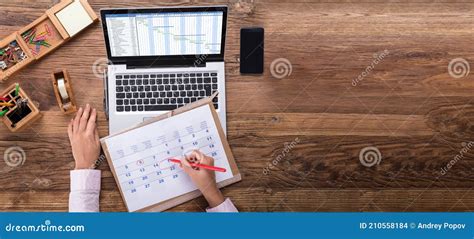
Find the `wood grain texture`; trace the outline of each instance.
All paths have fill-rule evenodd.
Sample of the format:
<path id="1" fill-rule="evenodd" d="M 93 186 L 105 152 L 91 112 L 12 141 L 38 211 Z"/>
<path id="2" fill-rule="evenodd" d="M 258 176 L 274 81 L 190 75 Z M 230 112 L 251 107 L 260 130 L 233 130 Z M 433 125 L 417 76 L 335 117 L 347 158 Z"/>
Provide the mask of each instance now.
<path id="1" fill-rule="evenodd" d="M 95 12 L 107 7 L 122 7 L 226 4 L 230 7 L 226 47 L 226 68 L 228 119 L 228 139 L 243 177 L 243 181 L 222 190 L 243 211 L 474 211 L 474 152 L 469 143 L 474 140 L 474 73 L 457 80 L 449 75 L 448 65 L 454 58 L 464 58 L 474 69 L 474 3 L 470 1 L 368 1 L 355 3 L 351 1 L 302 1 L 278 0 L 246 1 L 216 1 L 88 0 Z M 19 82 L 30 97 L 37 101 L 43 116 L 26 130 L 12 135 L 5 127 L 0 127 L 0 153 L 13 146 L 21 146 L 26 151 L 26 161 L 20 167 L 10 168 L 0 159 L 0 208 L 5 211 L 67 211 L 69 187 L 69 171 L 74 165 L 66 131 L 69 118 L 61 113 L 55 99 L 49 76 L 55 69 L 68 68 L 79 106 L 90 103 L 100 111 L 98 122 L 101 137 L 108 134 L 107 122 L 102 111 L 103 81 L 94 76 L 92 68 L 93 62 L 106 56 L 100 24 L 95 24 L 43 59 L 27 67 L 19 74 L 0 86 L 0 90 L 14 82 Z M 239 74 L 239 29 L 243 27 L 256 25 L 265 27 L 265 71 L 263 75 L 252 76 Z M 0 39 L 28 24 L 57 2 L 49 0 L 1 1 Z M 102 175 L 101 211 L 125 211 L 124 205 L 108 166 L 105 162 L 100 167 Z M 376 146 L 383 156 L 379 165 L 365 168 L 359 161 L 359 152 L 366 146 Z M 279 79 L 272 76 L 270 66 L 276 58 L 286 58 L 291 64 L 292 70 L 289 76 Z M 207 205 L 202 197 L 176 207 L 171 211 L 202 211 Z M 374 62 L 374 54 L 381 55 L 386 49 L 387 55 L 354 86 L 352 82 Z M 441 170 L 457 157 L 456 163 L 445 173 Z"/>

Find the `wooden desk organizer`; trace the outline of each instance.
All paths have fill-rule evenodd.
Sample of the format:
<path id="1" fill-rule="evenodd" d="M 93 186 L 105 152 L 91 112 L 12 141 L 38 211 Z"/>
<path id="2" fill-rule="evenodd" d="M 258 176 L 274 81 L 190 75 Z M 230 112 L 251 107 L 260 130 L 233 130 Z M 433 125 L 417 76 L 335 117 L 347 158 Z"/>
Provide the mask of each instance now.
<path id="1" fill-rule="evenodd" d="M 13 106 L 1 106 L 0 111 L 9 110 L 3 115 L 2 120 L 3 122 L 10 131 L 15 132 L 23 128 L 28 124 L 32 122 L 40 117 L 40 112 L 34 103 L 22 89 L 20 86 L 19 90 L 18 95 L 15 94 L 16 84 L 13 84 L 1 93 L 1 97 L 9 99 L 6 102 L 14 104 Z M 27 104 L 20 109 L 18 105 L 18 101 L 24 99 L 28 100 Z M 4 100 L 0 102 L 5 102 Z"/>
<path id="2" fill-rule="evenodd" d="M 4 81 L 30 63 L 41 58 L 59 47 L 69 40 L 78 33 L 99 19 L 86 0 L 63 0 L 48 10 L 40 17 L 30 24 L 0 41 L 0 81 Z"/>
<path id="3" fill-rule="evenodd" d="M 52 80 L 54 92 L 58 103 L 61 110 L 64 114 L 68 114 L 73 113 L 77 111 L 76 102 L 74 95 L 71 81 L 68 73 L 66 69 L 64 69 L 52 73 Z M 61 94 L 58 81 L 62 79 L 64 83 L 64 87 Z"/>

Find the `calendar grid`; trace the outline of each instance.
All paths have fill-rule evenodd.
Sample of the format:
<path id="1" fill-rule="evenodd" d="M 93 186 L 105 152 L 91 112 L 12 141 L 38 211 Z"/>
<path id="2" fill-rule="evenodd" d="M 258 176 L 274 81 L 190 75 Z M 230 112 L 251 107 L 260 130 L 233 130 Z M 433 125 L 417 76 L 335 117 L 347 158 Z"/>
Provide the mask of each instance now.
<path id="1" fill-rule="evenodd" d="M 150 164 L 144 165 L 144 166 L 137 169 L 132 170 L 122 173 L 116 175 L 121 176 L 125 175 L 123 174 L 131 173 L 137 171 L 138 171 L 142 168 L 144 168 L 155 165 L 157 163 L 152 163 Z M 158 164 L 162 162 L 167 161 L 171 158 L 173 158 L 177 156 L 177 155 L 173 156 L 172 156 L 165 159 L 162 159 Z M 201 150 L 207 147 L 210 147 L 208 146 L 213 144 L 212 142 L 211 144 L 205 145 L 201 147 L 195 148 Z M 216 153 L 216 151 L 211 151 L 211 156 L 212 154 L 212 153 Z M 122 182 L 131 180 L 129 179 L 127 180 L 123 180 Z M 134 177 L 136 178 L 131 178 L 133 179 L 138 178 L 140 177 Z M 164 170 L 160 168 L 160 171 Z M 216 161 L 218 160 L 217 158 Z"/>
<path id="2" fill-rule="evenodd" d="M 121 189 L 125 190 L 129 190 L 136 189 L 144 185 L 149 184 L 168 177 L 174 175 L 185 172 L 181 169 L 178 169 L 176 172 L 172 173 L 165 174 L 165 175 L 159 178 L 154 179 L 147 182 L 143 182 L 139 184 L 132 184 L 135 186 L 131 187 L 127 187 L 131 184 L 127 183 L 131 180 L 139 179 L 141 177 L 137 177 L 133 179 L 123 181 L 119 184 L 121 184 L 123 188 Z M 148 176 L 153 175 L 157 173 L 157 171 L 154 171 L 150 173 L 143 176 Z M 218 151 L 213 151 L 216 152 Z M 159 170 L 162 171 L 164 170 Z M 143 179 L 142 181 L 144 181 Z"/>
<path id="3" fill-rule="evenodd" d="M 125 191 L 135 192 L 139 188 L 143 186 L 150 187 L 152 183 L 163 183 L 165 178 L 170 177 L 177 178 L 179 173 L 182 173 L 182 170 L 172 172 L 177 169 L 175 164 L 169 162 L 170 158 L 181 157 L 185 152 L 183 151 L 190 149 L 197 149 L 206 153 L 210 153 L 217 156 L 217 151 L 207 152 L 207 148 L 213 148 L 215 143 L 213 137 L 205 135 L 201 137 L 200 136 L 209 132 L 205 120 L 199 124 L 200 130 L 195 131 L 191 125 L 185 128 L 185 133 L 182 134 L 178 131 L 174 131 L 171 135 L 172 139 L 166 140 L 166 135 L 161 135 L 154 140 L 162 142 L 153 146 L 151 139 L 141 142 L 146 146 L 140 151 L 137 144 L 129 146 L 133 152 L 119 159 L 127 158 L 131 158 L 141 152 L 155 148 L 163 148 L 165 149 L 132 161 L 126 161 L 124 164 L 115 166 L 118 177 L 124 179 L 119 181 Z M 163 167 L 162 164 L 168 163 L 169 167 Z M 174 146 L 177 142 L 179 145 Z"/>
<path id="4" fill-rule="evenodd" d="M 173 139 L 171 140 L 167 140 L 169 141 L 163 140 L 165 141 L 161 144 L 157 144 L 159 145 L 152 146 L 148 148 L 144 148 L 144 149 L 139 151 L 135 151 L 129 154 L 123 154 L 119 157 L 113 159 L 112 161 L 116 161 L 120 159 L 125 158 L 137 153 L 159 146 L 163 144 L 170 143 L 174 140 L 176 140 L 177 139 Z M 207 131 L 209 129 L 207 128 L 203 128 L 205 129 L 201 129 L 201 130 L 189 133 L 186 135 L 181 136 L 181 137 L 185 137 L 194 134 L 192 133 L 196 134 L 203 131 Z M 123 151 L 124 150 L 119 150 L 117 152 Z M 164 137 L 164 135 L 163 135 L 159 137 Z M 147 141 L 144 141 L 141 143 L 145 142 Z M 133 146 L 132 144 L 131 148 Z M 119 165 L 118 167 L 120 167 Z"/>
<path id="5" fill-rule="evenodd" d="M 121 165 L 117 165 L 116 168 L 116 169 L 120 169 L 125 167 L 129 164 L 132 164 L 138 162 L 138 161 L 154 157 L 154 156 L 162 154 L 165 152 L 170 151 L 174 151 L 172 150 L 177 149 L 181 147 L 182 146 L 179 146 L 166 150 L 161 151 L 158 153 L 151 154 L 147 156 L 143 157 L 132 162 L 128 162 Z M 198 141 L 207 137 L 203 137 L 196 140 L 197 141 Z M 214 144 L 214 140 L 213 142 L 212 140 L 210 144 Z M 143 167 L 151 165 L 149 164 L 145 165 Z M 198 149 L 198 147 L 195 147 L 195 149 Z M 188 143 L 185 144 L 189 144 L 189 141 Z M 191 143 L 193 142 L 192 140 Z M 161 145 L 156 145 L 159 146 Z M 179 155 L 174 155 L 177 156 Z M 134 171 L 133 169 L 132 171 Z"/>

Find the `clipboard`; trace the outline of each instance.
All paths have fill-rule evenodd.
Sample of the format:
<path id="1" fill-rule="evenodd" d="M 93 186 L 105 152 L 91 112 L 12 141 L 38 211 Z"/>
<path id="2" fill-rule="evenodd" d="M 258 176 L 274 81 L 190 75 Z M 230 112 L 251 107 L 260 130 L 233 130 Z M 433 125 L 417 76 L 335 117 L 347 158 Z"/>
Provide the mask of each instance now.
<path id="1" fill-rule="evenodd" d="M 207 105 L 210 109 L 210 111 L 222 144 L 224 152 L 229 164 L 232 177 L 217 183 L 218 188 L 221 188 L 237 182 L 241 181 L 241 175 L 238 168 L 225 135 L 219 120 L 218 115 L 213 105 L 212 99 L 217 95 L 217 91 L 214 95 L 186 105 L 177 109 L 147 120 L 137 125 L 119 132 L 100 139 L 103 150 L 122 197 L 129 212 L 131 211 L 128 206 L 121 186 L 118 179 L 114 164 L 113 164 L 112 159 L 106 140 L 119 135 L 126 134 L 131 131 L 138 128 L 184 113 L 199 107 Z M 156 212 L 163 211 L 203 195 L 198 189 L 167 200 L 155 204 L 135 211 L 133 212 Z"/>

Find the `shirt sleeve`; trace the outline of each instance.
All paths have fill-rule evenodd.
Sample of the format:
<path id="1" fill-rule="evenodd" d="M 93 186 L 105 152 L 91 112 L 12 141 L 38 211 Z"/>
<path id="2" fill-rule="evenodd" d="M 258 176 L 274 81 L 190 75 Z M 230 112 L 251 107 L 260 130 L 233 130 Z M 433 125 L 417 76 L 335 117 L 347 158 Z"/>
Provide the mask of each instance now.
<path id="1" fill-rule="evenodd" d="M 83 169 L 85 170 L 74 170 L 70 171 L 70 181 L 71 191 L 69 197 L 69 212 L 99 212 L 99 200 L 101 177 L 101 170 Z"/>
<path id="2" fill-rule="evenodd" d="M 219 205 L 213 208 L 207 208 L 206 211 L 209 212 L 238 212 L 238 211 L 234 205 L 229 198 L 225 198 L 227 199 Z"/>

